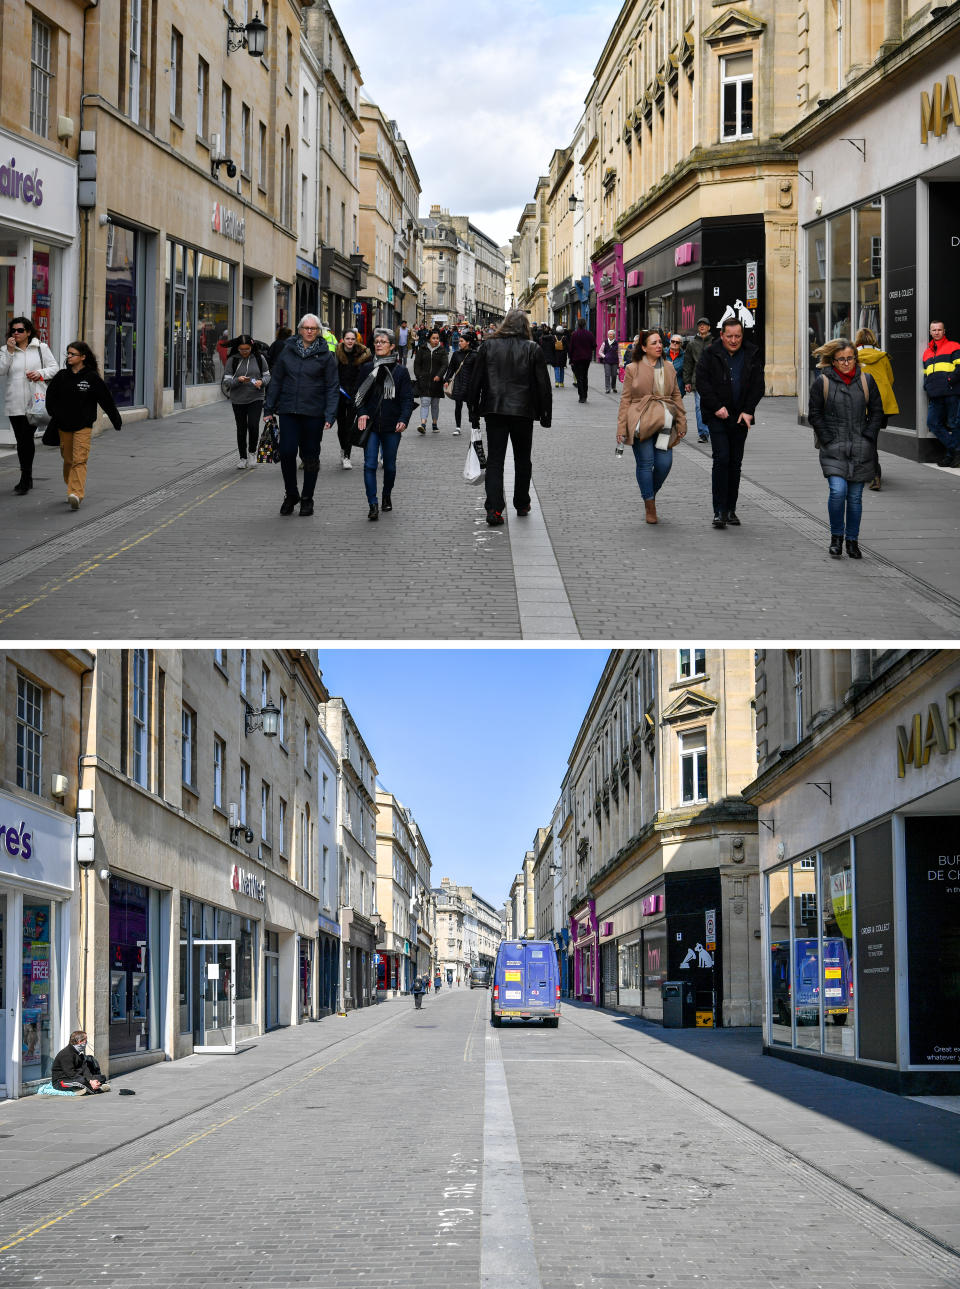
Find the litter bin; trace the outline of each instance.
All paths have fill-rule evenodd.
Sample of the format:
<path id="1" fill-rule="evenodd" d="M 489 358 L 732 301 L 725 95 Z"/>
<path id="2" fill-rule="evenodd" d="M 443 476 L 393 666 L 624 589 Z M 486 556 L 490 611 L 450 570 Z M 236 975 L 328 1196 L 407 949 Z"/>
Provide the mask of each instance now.
<path id="1" fill-rule="evenodd" d="M 667 981 L 662 984 L 663 1027 L 668 1028 L 694 1027 L 695 1019 L 695 994 L 692 982 L 684 981 Z"/>

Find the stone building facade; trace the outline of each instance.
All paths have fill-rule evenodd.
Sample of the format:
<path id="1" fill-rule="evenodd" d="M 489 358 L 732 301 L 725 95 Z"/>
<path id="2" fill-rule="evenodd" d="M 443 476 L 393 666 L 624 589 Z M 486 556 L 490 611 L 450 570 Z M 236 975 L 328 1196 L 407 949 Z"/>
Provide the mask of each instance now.
<path id="1" fill-rule="evenodd" d="M 661 986 L 676 979 L 691 986 L 691 1024 L 722 1026 L 757 1024 L 760 1016 L 759 887 L 756 853 L 756 812 L 739 794 L 755 773 L 752 657 L 749 652 L 692 647 L 667 650 L 613 650 L 570 754 L 557 814 L 562 870 L 557 875 L 569 926 L 570 993 L 583 999 L 654 1019 L 662 1018 Z"/>

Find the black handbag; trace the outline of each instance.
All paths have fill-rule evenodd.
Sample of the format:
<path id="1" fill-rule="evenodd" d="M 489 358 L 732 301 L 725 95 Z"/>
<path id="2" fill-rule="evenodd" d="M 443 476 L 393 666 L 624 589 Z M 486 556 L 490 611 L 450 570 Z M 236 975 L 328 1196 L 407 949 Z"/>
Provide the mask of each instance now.
<path id="1" fill-rule="evenodd" d="M 372 430 L 371 418 L 368 418 L 366 427 L 362 432 L 358 428 L 357 421 L 354 421 L 351 431 L 351 441 L 353 446 L 364 450 Z"/>
<path id="2" fill-rule="evenodd" d="M 60 438 L 59 431 L 55 423 L 51 421 L 47 425 L 44 430 L 41 441 L 43 445 L 50 447 L 60 447 Z"/>

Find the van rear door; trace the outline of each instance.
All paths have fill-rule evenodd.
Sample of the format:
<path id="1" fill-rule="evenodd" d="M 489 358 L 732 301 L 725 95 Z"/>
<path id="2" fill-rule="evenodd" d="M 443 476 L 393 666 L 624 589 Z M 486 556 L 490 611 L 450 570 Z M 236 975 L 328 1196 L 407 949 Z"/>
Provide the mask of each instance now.
<path id="1" fill-rule="evenodd" d="M 523 945 L 524 953 L 524 1007 L 532 1010 L 546 1008 L 553 1009 L 554 1001 L 551 992 L 551 975 L 546 946 L 536 943 Z"/>

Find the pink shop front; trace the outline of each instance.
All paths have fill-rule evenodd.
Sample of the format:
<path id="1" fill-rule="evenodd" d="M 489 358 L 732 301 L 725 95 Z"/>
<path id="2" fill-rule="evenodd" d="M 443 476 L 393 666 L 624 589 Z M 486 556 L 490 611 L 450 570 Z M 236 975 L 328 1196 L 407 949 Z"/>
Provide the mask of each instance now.
<path id="1" fill-rule="evenodd" d="M 623 245 L 618 243 L 603 257 L 592 262 L 591 268 L 597 303 L 595 332 L 598 344 L 605 338 L 608 330 L 614 330 L 618 341 L 628 340 L 626 312 L 626 280 L 624 270 Z"/>
<path id="2" fill-rule="evenodd" d="M 595 901 L 591 899 L 571 916 L 570 928 L 573 951 L 573 967 L 572 996 L 599 1005 L 599 982 L 598 959 L 599 953 L 598 930 Z"/>

